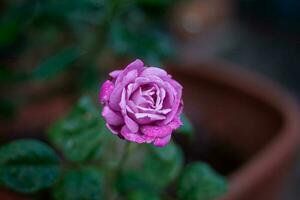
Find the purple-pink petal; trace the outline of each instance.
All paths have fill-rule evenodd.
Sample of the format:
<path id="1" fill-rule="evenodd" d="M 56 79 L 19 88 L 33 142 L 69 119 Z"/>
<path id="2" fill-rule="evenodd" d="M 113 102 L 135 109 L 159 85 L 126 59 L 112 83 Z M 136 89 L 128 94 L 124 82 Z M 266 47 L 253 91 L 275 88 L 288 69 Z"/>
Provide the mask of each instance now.
<path id="1" fill-rule="evenodd" d="M 102 114 L 106 122 L 106 125 L 111 132 L 126 140 L 138 143 L 151 143 L 158 147 L 162 147 L 168 144 L 171 138 L 172 132 L 183 124 L 179 118 L 183 108 L 182 93 L 182 86 L 169 75 L 165 70 L 154 67 L 145 67 L 143 62 L 137 59 L 131 63 L 123 70 L 116 70 L 110 73 L 111 79 L 104 82 L 99 93 L 99 100 L 104 105 Z"/>
<path id="2" fill-rule="evenodd" d="M 118 135 L 120 131 L 121 127 L 120 129 L 120 126 L 113 126 L 107 123 L 106 122 L 106 126 L 113 134 Z"/>
<path id="3" fill-rule="evenodd" d="M 169 142 L 171 138 L 171 135 L 169 135 L 163 138 L 156 138 L 153 143 L 154 145 L 158 147 L 162 147 L 166 146 Z"/>
<path id="4" fill-rule="evenodd" d="M 122 127 L 121 131 L 121 135 L 127 140 L 138 143 L 143 143 L 145 142 L 144 138 L 140 135 L 135 133 L 132 133 L 130 129 L 129 129 L 126 125 Z"/>
<path id="5" fill-rule="evenodd" d="M 129 117 L 127 116 L 124 117 L 125 123 L 126 125 L 131 132 L 134 133 L 138 132 L 139 128 L 138 124 Z"/>
<path id="6" fill-rule="evenodd" d="M 105 81 L 101 87 L 99 95 L 100 102 L 103 104 L 109 100 L 110 96 L 114 89 L 114 85 L 111 81 L 107 80 L 108 81 Z"/>
<path id="7" fill-rule="evenodd" d="M 138 59 L 134 61 L 127 66 L 118 76 L 116 80 L 116 84 L 117 84 L 123 81 L 123 79 L 129 72 L 133 70 L 137 70 L 138 72 L 142 71 L 144 67 L 144 63 L 140 60 Z"/>
<path id="8" fill-rule="evenodd" d="M 140 76 L 145 76 L 143 77 L 151 76 L 155 75 L 156 76 L 162 77 L 167 76 L 167 72 L 165 70 L 155 67 L 149 67 L 144 70 L 143 71 Z"/>
<path id="9" fill-rule="evenodd" d="M 117 70 L 113 71 L 110 73 L 108 74 L 114 79 L 115 79 L 121 74 L 123 70 Z"/>
<path id="10" fill-rule="evenodd" d="M 168 125 L 172 130 L 174 130 L 178 128 L 183 124 L 180 119 L 179 117 L 175 117 Z"/>
<path id="11" fill-rule="evenodd" d="M 102 115 L 107 123 L 111 125 L 118 126 L 124 124 L 124 120 L 122 116 L 118 113 L 113 111 L 114 110 L 111 110 L 109 106 L 105 106 L 102 111 Z"/>
<path id="12" fill-rule="evenodd" d="M 159 138 L 165 137 L 171 134 L 173 129 L 169 126 L 158 126 L 146 125 L 141 127 L 141 132 L 145 135 L 153 137 L 161 137 Z"/>

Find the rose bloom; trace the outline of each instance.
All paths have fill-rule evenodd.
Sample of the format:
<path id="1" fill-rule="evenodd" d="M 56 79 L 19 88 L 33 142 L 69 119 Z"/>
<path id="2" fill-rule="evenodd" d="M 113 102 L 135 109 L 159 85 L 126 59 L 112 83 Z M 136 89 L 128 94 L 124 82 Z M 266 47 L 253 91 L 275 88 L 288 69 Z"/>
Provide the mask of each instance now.
<path id="1" fill-rule="evenodd" d="M 109 74 L 111 78 L 103 83 L 99 95 L 100 101 L 103 105 L 102 115 L 106 121 L 106 125 L 111 132 L 123 139 L 138 143 L 152 143 L 156 146 L 161 147 L 165 146 L 170 140 L 173 131 L 182 125 L 180 118 L 183 106 L 182 95 L 182 86 L 176 81 L 164 70 L 156 67 L 146 67 L 141 60 L 136 60 L 131 63 L 123 70 L 118 70 L 114 71 Z"/>

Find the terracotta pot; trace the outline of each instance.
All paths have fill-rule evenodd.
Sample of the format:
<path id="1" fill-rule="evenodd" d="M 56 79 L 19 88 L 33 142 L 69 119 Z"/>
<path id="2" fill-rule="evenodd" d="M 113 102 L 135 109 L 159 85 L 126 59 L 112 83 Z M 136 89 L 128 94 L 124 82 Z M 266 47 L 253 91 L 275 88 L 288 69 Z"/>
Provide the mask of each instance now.
<path id="1" fill-rule="evenodd" d="M 197 128 L 197 143 L 186 148 L 187 160 L 203 159 L 209 162 L 216 169 L 229 177 L 230 184 L 229 191 L 221 200 L 273 200 L 278 197 L 283 179 L 289 170 L 294 158 L 299 140 L 300 130 L 299 115 L 299 107 L 294 98 L 278 85 L 258 75 L 247 72 L 227 64 L 206 63 L 198 64 L 181 64 L 177 63 L 168 71 L 183 84 L 184 88 L 185 111 Z"/>

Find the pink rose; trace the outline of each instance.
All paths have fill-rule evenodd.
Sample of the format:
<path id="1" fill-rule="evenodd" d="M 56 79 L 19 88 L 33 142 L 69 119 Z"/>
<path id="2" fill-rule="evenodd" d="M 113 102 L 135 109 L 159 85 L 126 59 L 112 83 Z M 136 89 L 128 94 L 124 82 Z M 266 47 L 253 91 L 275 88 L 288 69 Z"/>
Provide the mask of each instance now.
<path id="1" fill-rule="evenodd" d="M 164 70 L 156 67 L 145 67 L 143 62 L 138 59 L 131 63 L 123 70 L 117 70 L 110 73 L 111 79 L 104 82 L 99 93 L 100 102 L 104 105 L 102 113 L 108 128 L 112 133 L 117 135 L 121 138 L 130 141 L 138 143 L 152 143 L 156 146 L 163 147 L 170 141 L 173 130 L 179 128 L 182 124 L 180 117 L 183 108 L 182 93 L 182 86 L 176 81 Z"/>

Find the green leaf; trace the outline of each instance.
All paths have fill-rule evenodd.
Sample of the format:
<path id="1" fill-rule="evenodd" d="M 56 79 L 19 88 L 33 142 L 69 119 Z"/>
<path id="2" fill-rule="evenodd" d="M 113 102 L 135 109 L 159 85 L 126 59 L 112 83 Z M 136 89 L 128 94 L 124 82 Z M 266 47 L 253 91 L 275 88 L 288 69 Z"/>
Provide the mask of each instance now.
<path id="1" fill-rule="evenodd" d="M 195 131 L 193 126 L 189 119 L 187 118 L 185 114 L 183 114 L 181 115 L 181 119 L 183 123 L 183 125 L 177 130 L 176 131 L 178 132 L 186 135 L 191 137 L 193 136 Z"/>
<path id="2" fill-rule="evenodd" d="M 33 72 L 33 78 L 37 79 L 38 80 L 45 80 L 55 76 L 60 73 L 69 68 L 74 61 L 78 58 L 79 58 L 80 54 L 78 50 L 74 48 L 70 47 L 63 50 L 50 57 L 40 64 Z"/>
<path id="3" fill-rule="evenodd" d="M 137 190 L 142 191 L 152 191 L 153 189 L 153 188 L 149 183 L 145 182 L 144 178 L 143 177 L 139 172 L 135 171 L 124 171 L 118 178 L 116 182 L 116 187 L 118 191 L 122 194 L 129 194 L 127 193 L 133 192 Z"/>
<path id="4" fill-rule="evenodd" d="M 53 192 L 52 194 L 54 199 L 57 200 L 99 200 L 103 199 L 103 179 L 101 173 L 95 169 L 89 168 L 84 168 L 86 169 L 71 170 L 66 173 L 61 181 L 53 188 Z"/>
<path id="5" fill-rule="evenodd" d="M 211 200 L 216 198 L 224 194 L 227 190 L 227 182 L 224 177 L 219 175 L 208 165 L 204 163 L 199 162 L 195 162 L 190 164 L 186 166 L 179 180 L 178 185 L 177 194 L 180 199 L 189 200 Z"/>
<path id="6" fill-rule="evenodd" d="M 0 24 L 0 47 L 6 46 L 11 44 L 16 40 L 19 35 L 21 31 L 21 24 L 19 19 L 15 19 L 15 18 L 13 19 L 9 19 L 3 20 Z"/>
<path id="7" fill-rule="evenodd" d="M 60 171 L 59 166 L 59 159 L 51 147 L 44 143 L 34 140 L 18 140 L 5 145 L 0 148 L 0 181 L 3 185 L 8 187 L 16 191 L 26 193 L 32 193 L 42 189 L 50 187 L 57 179 Z"/>
<path id="8" fill-rule="evenodd" d="M 122 20 L 117 20 L 111 23 L 111 29 L 109 37 L 110 46 L 114 51 L 117 55 L 133 57 L 142 57 L 146 61 L 150 63 L 159 64 L 160 59 L 173 55 L 174 47 L 173 49 L 171 38 L 164 32 L 157 30 L 153 29 L 149 30 L 149 27 L 145 26 L 145 20 L 141 20 L 145 17 L 139 12 L 131 12 L 132 19 Z M 133 22 L 130 24 L 125 24 L 129 21 Z M 140 29 L 136 29 L 137 26 Z"/>
<path id="9" fill-rule="evenodd" d="M 105 124 L 99 113 L 97 108 L 94 105 L 90 97 L 82 97 L 72 110 L 69 115 L 57 122 L 49 129 L 48 134 L 50 141 L 60 150 L 61 150 L 66 158 L 71 161 L 80 162 L 97 159 L 101 152 L 102 142 L 102 138 L 104 134 L 108 134 L 106 129 Z"/>
<path id="10" fill-rule="evenodd" d="M 7 6 L 7 8 L 2 10 L 0 21 L 0 48 L 7 47 L 13 44 L 22 38 L 19 37 L 26 31 L 26 27 L 28 30 L 28 25 L 30 25 L 31 24 L 34 13 L 34 8 L 37 7 L 33 4 L 29 4 L 25 2 L 26 3 L 17 4 L 19 5 L 14 4 L 10 6 Z"/>
<path id="11" fill-rule="evenodd" d="M 149 155 L 145 155 L 145 159 L 143 168 L 142 173 L 144 177 L 148 182 L 152 184 L 157 188 L 164 188 L 177 177 L 183 165 L 183 154 L 181 150 L 178 146 L 173 143 L 171 143 L 166 146 L 162 148 L 155 147 L 151 146 Z"/>
<path id="12" fill-rule="evenodd" d="M 155 193 L 150 191 L 140 190 L 137 190 L 133 191 L 128 193 L 130 194 L 126 195 L 126 200 L 160 200 L 160 196 L 159 195 Z"/>

